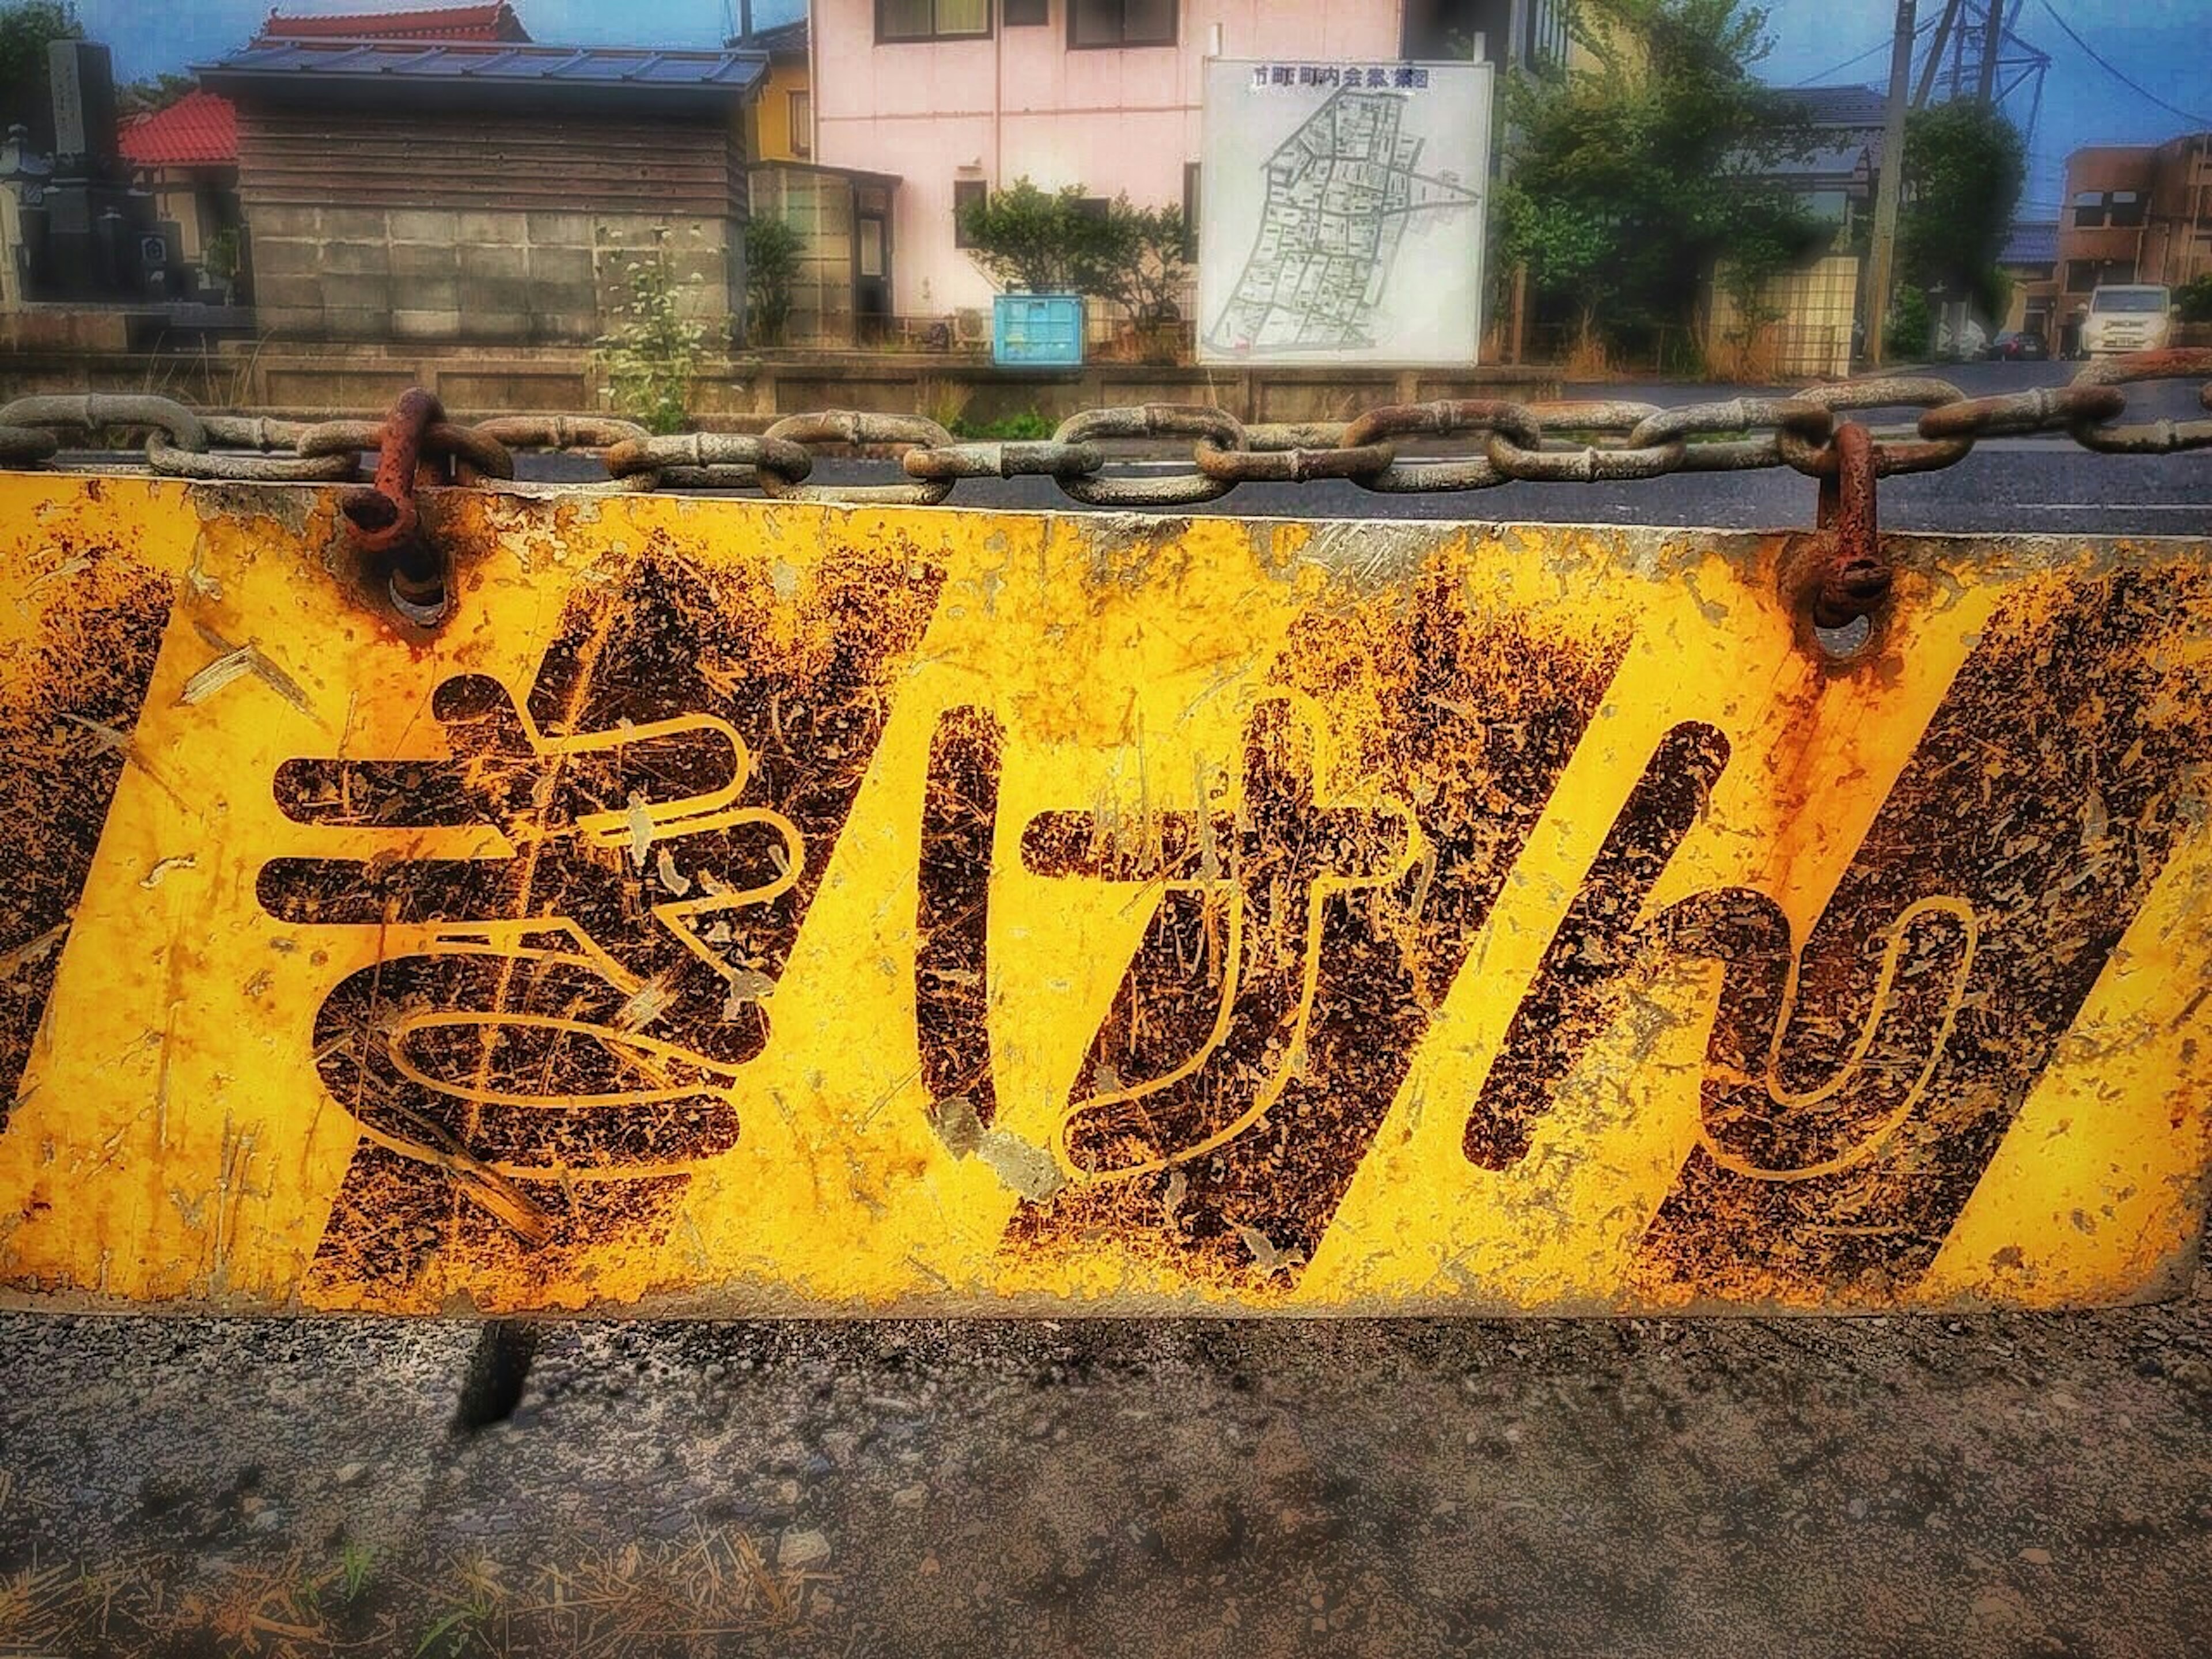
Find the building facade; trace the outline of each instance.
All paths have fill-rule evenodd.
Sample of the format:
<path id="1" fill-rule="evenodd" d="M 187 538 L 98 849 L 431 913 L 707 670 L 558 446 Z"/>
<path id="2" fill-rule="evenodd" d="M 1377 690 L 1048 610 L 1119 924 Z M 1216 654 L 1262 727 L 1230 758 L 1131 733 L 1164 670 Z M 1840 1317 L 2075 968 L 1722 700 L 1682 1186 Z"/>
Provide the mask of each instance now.
<path id="1" fill-rule="evenodd" d="M 241 222 L 237 193 L 237 143 L 234 107 L 225 99 L 197 88 L 162 111 L 123 122 L 118 146 L 137 183 L 154 197 L 157 217 L 178 224 L 181 257 L 219 281 L 238 275 Z"/>
<path id="2" fill-rule="evenodd" d="M 901 182 L 885 216 L 858 221 L 857 268 L 883 285 L 884 305 L 903 316 L 941 316 L 988 305 L 997 289 L 959 243 L 957 212 L 966 204 L 1025 177 L 1048 191 L 1080 185 L 1086 197 L 1109 199 L 1125 192 L 1136 205 L 1196 204 L 1205 62 L 1210 58 L 1374 62 L 1473 54 L 1510 63 L 1567 52 L 1562 12 L 1547 0 L 814 0 L 812 100 L 817 161 L 896 177 Z"/>
<path id="3" fill-rule="evenodd" d="M 665 252 L 690 316 L 712 328 L 732 329 L 744 313 L 746 106 L 766 74 L 759 54 L 535 46 L 264 40 L 199 70 L 202 83 L 237 106 L 240 194 L 252 246 L 257 319 L 263 328 L 292 339 L 588 344 L 619 323 L 635 262 Z"/>
<path id="4" fill-rule="evenodd" d="M 1999 268 L 2011 284 L 2007 313 L 2002 323 L 2002 330 L 2030 335 L 2041 341 L 2047 352 L 2055 352 L 2058 346 L 2056 326 L 2058 301 L 2057 264 L 2060 228 L 2057 222 L 2014 222 L 1998 259 Z"/>
<path id="5" fill-rule="evenodd" d="M 158 216 L 178 226 L 182 258 L 211 285 L 243 295 L 250 293 L 250 261 L 238 192 L 237 112 L 228 99 L 199 87 L 161 110 L 125 119 L 121 125 L 118 147 L 139 187 L 153 194 Z M 305 16 L 271 13 L 256 33 L 262 41 L 400 40 L 522 44 L 531 40 L 511 4 L 499 2 L 392 12 Z"/>
<path id="6" fill-rule="evenodd" d="M 813 122 L 811 96 L 810 35 L 808 22 L 804 19 L 729 39 L 730 48 L 759 53 L 767 60 L 767 81 L 748 112 L 749 155 L 757 162 L 812 161 Z"/>
<path id="7" fill-rule="evenodd" d="M 2212 132 L 2179 137 L 2156 147 L 2098 147 L 2077 150 L 2069 157 L 2064 211 L 2060 224 L 2058 264 L 2064 294 L 2084 296 L 2099 283 L 2148 283 L 2179 286 L 2212 267 Z"/>

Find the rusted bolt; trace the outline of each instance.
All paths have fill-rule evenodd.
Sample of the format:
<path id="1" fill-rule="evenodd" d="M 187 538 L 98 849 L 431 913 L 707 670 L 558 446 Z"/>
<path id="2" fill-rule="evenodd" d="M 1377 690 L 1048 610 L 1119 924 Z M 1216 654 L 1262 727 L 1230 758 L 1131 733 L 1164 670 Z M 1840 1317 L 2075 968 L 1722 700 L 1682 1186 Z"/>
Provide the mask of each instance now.
<path id="1" fill-rule="evenodd" d="M 400 395 L 379 433 L 379 461 L 373 485 L 349 493 L 340 504 L 351 538 L 374 574 L 382 572 L 392 605 L 404 619 L 423 628 L 435 628 L 445 617 L 448 606 L 447 561 L 422 531 L 415 495 L 426 431 L 444 417 L 438 398 L 419 386 Z"/>
<path id="2" fill-rule="evenodd" d="M 1876 503 L 1877 453 L 1869 428 L 1854 421 L 1838 423 L 1832 436 L 1838 463 L 1834 474 L 1820 478 L 1817 522 L 1826 543 L 1826 556 L 1812 597 L 1814 623 L 1822 629 L 1841 629 L 1872 615 L 1889 595 L 1894 578 L 1880 545 Z"/>

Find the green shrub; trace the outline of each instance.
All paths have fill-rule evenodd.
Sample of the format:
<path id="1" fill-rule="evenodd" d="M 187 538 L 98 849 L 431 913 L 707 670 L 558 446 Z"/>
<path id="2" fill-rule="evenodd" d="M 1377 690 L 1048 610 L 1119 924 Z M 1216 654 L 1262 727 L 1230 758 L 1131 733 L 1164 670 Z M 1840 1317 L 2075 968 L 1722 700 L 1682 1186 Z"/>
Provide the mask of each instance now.
<path id="1" fill-rule="evenodd" d="M 981 423 L 957 419 L 949 423 L 950 429 L 958 437 L 977 441 L 1031 441 L 1049 439 L 1056 429 L 1056 423 L 1037 411 L 1031 409 Z"/>
<path id="2" fill-rule="evenodd" d="M 1887 355 L 1893 359 L 1924 359 L 1933 348 L 1934 319 L 1925 296 L 1918 289 L 1907 286 L 1899 290 L 1893 303 L 1885 338 Z"/>
<path id="3" fill-rule="evenodd" d="M 769 345 L 782 343 L 804 246 L 801 233 L 784 221 L 771 217 L 753 217 L 747 221 L 744 240 L 747 289 L 749 343 Z"/>

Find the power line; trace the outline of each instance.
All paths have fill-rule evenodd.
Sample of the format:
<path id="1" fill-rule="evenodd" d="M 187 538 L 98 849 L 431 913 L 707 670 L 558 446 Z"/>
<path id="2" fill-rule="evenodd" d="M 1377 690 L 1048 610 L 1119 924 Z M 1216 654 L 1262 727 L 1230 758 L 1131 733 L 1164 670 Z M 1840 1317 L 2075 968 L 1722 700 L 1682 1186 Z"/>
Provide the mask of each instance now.
<path id="1" fill-rule="evenodd" d="M 2062 30 L 2088 58 L 2117 80 L 2156 106 L 2197 127 L 2212 127 L 2212 118 L 2184 110 L 2165 100 L 2142 86 L 2100 55 L 2066 21 L 2047 0 L 2040 0 L 2044 9 Z"/>
<path id="2" fill-rule="evenodd" d="M 1893 38 L 1886 36 L 1865 50 L 1811 76 L 1792 84 L 1800 88 L 1814 85 L 1878 53 L 1891 50 L 1893 44 Z M 1915 40 L 1926 34 L 1935 27 L 1936 19 L 1931 17 L 1915 30 Z"/>

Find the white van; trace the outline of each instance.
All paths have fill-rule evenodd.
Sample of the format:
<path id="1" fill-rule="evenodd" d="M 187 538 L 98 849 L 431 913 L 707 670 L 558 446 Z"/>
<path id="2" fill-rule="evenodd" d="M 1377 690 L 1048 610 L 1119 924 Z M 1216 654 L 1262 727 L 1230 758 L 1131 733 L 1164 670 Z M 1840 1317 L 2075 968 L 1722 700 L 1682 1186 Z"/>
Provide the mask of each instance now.
<path id="1" fill-rule="evenodd" d="M 2080 333 L 2079 349 L 2082 356 L 2092 357 L 2162 349 L 2170 342 L 2173 322 L 2170 289 L 2159 284 L 2100 285 L 2094 290 Z"/>

